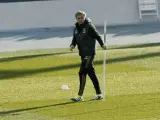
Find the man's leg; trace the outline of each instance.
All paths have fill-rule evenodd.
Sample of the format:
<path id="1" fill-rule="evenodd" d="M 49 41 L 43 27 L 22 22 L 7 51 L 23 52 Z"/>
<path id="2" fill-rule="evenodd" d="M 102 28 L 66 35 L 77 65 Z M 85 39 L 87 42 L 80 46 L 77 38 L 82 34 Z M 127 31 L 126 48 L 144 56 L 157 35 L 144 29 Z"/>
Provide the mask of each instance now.
<path id="1" fill-rule="evenodd" d="M 81 57 L 81 64 L 79 72 L 79 80 L 80 82 L 78 95 L 81 96 L 83 95 L 84 90 L 86 82 L 86 78 L 87 72 L 85 68 L 85 67 L 87 60 L 83 57 Z"/>
<path id="2" fill-rule="evenodd" d="M 80 82 L 78 95 L 81 96 L 83 96 L 83 94 L 86 82 L 86 74 L 85 73 L 81 73 L 80 71 L 79 76 L 79 78 Z"/>
<path id="3" fill-rule="evenodd" d="M 87 72 L 89 76 L 92 81 L 93 84 L 96 91 L 97 97 L 93 98 L 96 100 L 101 99 L 103 99 L 103 98 L 100 88 L 99 82 L 95 72 L 95 70 L 93 66 L 94 55 L 93 57 L 92 55 L 88 66 Z"/>
<path id="4" fill-rule="evenodd" d="M 86 78 L 87 72 L 85 66 L 87 62 L 87 59 L 85 57 L 81 57 L 81 64 L 79 72 L 79 82 L 80 80 L 79 88 L 79 92 L 78 93 L 79 97 L 77 98 L 73 98 L 70 100 L 77 102 L 81 100 L 83 95 L 84 90 L 86 82 Z"/>

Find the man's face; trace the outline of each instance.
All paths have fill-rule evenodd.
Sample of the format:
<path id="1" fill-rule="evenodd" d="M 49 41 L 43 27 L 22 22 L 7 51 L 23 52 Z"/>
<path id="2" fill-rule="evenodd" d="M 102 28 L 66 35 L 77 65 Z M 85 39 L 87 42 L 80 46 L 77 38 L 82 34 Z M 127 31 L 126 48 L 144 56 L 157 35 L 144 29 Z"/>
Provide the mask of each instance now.
<path id="1" fill-rule="evenodd" d="M 77 15 L 77 20 L 78 24 L 83 24 L 85 20 L 85 19 L 84 15 L 79 15 L 78 17 Z"/>

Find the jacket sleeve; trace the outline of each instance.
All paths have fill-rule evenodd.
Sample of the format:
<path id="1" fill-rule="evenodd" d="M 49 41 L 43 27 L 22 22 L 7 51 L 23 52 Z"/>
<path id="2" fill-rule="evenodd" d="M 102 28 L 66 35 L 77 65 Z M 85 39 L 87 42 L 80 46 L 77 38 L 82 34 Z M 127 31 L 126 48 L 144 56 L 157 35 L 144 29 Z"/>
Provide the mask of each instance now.
<path id="1" fill-rule="evenodd" d="M 104 44 L 104 43 L 99 33 L 96 29 L 94 25 L 92 24 L 91 23 L 89 28 L 90 36 L 98 41 L 101 46 L 105 45 Z"/>
<path id="2" fill-rule="evenodd" d="M 77 43 L 76 42 L 76 38 L 74 34 L 75 28 L 73 31 L 73 36 L 72 41 L 70 45 L 71 46 L 72 44 L 75 48 Z"/>

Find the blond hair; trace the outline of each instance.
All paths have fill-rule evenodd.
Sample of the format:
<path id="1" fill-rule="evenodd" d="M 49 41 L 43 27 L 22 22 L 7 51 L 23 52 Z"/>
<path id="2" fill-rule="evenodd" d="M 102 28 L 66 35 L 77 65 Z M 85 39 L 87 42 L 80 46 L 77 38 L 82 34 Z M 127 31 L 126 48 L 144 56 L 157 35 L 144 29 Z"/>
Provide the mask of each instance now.
<path id="1" fill-rule="evenodd" d="M 87 15 L 84 11 L 78 11 L 75 15 L 76 19 L 79 15 L 84 15 L 85 19 Z"/>

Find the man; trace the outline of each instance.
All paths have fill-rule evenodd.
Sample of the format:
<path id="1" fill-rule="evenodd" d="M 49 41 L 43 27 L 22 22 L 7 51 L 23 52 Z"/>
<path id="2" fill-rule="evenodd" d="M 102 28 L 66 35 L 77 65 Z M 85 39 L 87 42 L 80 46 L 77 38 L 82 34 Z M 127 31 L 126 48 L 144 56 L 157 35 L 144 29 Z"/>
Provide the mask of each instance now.
<path id="1" fill-rule="evenodd" d="M 86 17 L 86 13 L 82 11 L 80 11 L 75 14 L 75 15 L 77 22 L 74 29 L 72 42 L 70 46 L 71 52 L 76 46 L 76 45 L 78 46 L 79 54 L 81 57 L 81 64 L 79 74 L 79 78 L 80 82 L 78 96 L 77 98 L 71 98 L 72 101 L 77 102 L 83 100 L 83 94 L 86 82 L 86 77 L 88 73 L 88 75 L 92 81 L 93 84 L 96 91 L 97 96 L 91 100 L 99 100 L 103 99 L 103 97 L 100 88 L 98 79 L 95 73 L 95 68 L 94 70 L 93 63 L 94 57 L 96 53 L 95 52 L 96 44 L 96 40 L 97 40 L 103 49 L 106 50 L 106 46 L 104 44 L 100 35 L 92 23 L 90 19 Z"/>

